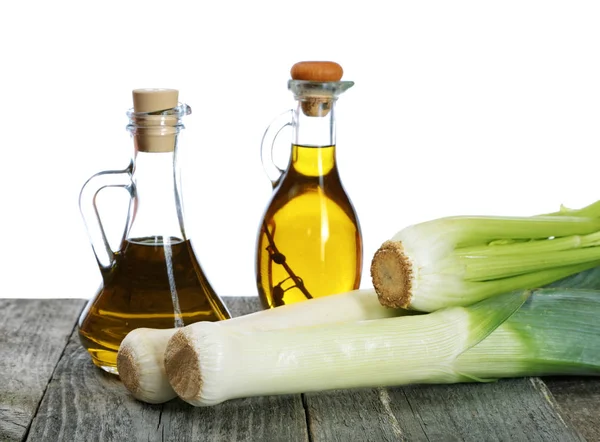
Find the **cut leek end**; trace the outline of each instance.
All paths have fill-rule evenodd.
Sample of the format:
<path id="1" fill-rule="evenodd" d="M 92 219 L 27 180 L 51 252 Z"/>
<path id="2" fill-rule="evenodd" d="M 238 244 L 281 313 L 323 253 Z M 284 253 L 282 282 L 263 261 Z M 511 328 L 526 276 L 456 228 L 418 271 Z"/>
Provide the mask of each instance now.
<path id="1" fill-rule="evenodd" d="M 117 357 L 117 364 L 119 372 L 119 377 L 124 386 L 136 397 L 139 394 L 141 389 L 140 384 L 140 380 L 141 374 L 138 369 L 138 366 L 135 362 L 135 347 L 123 343 L 120 347 Z"/>
<path id="2" fill-rule="evenodd" d="M 375 253 L 372 261 L 370 270 L 373 284 L 380 303 L 384 306 L 392 308 L 408 308 L 412 300 L 412 287 L 413 273 L 412 264 L 405 252 L 401 241 L 386 241 L 382 245 Z"/>
<path id="3" fill-rule="evenodd" d="M 156 348 L 164 348 L 172 333 L 170 329 L 157 329 L 139 328 L 130 332 L 121 343 L 117 357 L 117 366 L 121 382 L 130 393 L 138 400 L 155 404 L 165 402 L 177 397 L 169 384 L 164 372 L 162 353 L 157 353 Z"/>
<path id="4" fill-rule="evenodd" d="M 201 394 L 203 384 L 198 353 L 194 344 L 190 328 L 186 327 L 176 332 L 170 340 L 165 351 L 165 370 L 171 386 L 177 395 L 185 401 L 189 402 L 198 398 Z"/>

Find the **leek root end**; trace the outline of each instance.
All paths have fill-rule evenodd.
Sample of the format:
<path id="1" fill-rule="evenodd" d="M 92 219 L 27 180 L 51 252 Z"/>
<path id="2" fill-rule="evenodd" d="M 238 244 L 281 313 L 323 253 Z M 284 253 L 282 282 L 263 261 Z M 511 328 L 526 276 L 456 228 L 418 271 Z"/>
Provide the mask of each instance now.
<path id="1" fill-rule="evenodd" d="M 125 345 L 120 348 L 118 356 L 119 378 L 126 387 L 134 396 L 140 394 L 140 387 L 138 366 L 135 362 L 135 358 L 133 354 L 134 350 L 131 346 Z"/>
<path id="2" fill-rule="evenodd" d="M 405 252 L 401 241 L 385 241 L 374 255 L 370 269 L 371 273 L 372 281 L 380 303 L 384 306 L 392 308 L 406 308 L 410 305 L 412 298 L 412 280 L 413 272 L 411 263 Z"/>
<path id="3" fill-rule="evenodd" d="M 185 401 L 193 400 L 198 398 L 202 390 L 203 380 L 200 374 L 204 370 L 200 370 L 198 354 L 189 329 L 184 328 L 175 333 L 170 340 L 165 352 L 165 369 L 171 385 L 178 396 Z"/>

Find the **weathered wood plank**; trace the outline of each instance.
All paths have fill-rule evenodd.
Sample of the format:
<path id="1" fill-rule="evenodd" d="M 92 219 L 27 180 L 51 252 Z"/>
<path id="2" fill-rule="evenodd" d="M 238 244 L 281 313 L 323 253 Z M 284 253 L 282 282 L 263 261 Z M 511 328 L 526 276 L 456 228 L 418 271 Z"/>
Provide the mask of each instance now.
<path id="1" fill-rule="evenodd" d="M 75 299 L 47 300 L 0 299 L 0 441 L 21 441 L 26 433 L 42 398 L 44 392 L 72 331 L 85 301 Z"/>
<path id="2" fill-rule="evenodd" d="M 587 441 L 600 441 L 600 378 L 568 377 L 550 377 L 543 380 L 561 408 L 561 414 L 568 420 Z"/>
<path id="3" fill-rule="evenodd" d="M 497 383 L 424 386 L 339 391 L 233 400 L 215 407 L 195 408 L 179 400 L 154 406 L 135 401 L 116 378 L 95 368 L 73 334 L 44 397 L 30 431 L 28 440 L 168 440 L 173 441 L 196 440 L 255 440 L 316 441 L 509 441 L 582 441 L 575 428 L 590 442 L 599 440 L 600 420 L 593 405 L 600 403 L 600 380 L 580 378 L 549 379 L 552 394 L 538 378 L 506 380 Z M 234 317 L 261 309 L 258 298 L 224 298 Z"/>
<path id="4" fill-rule="evenodd" d="M 161 425 L 165 440 L 186 442 L 191 440 L 216 441 L 309 441 L 304 410 L 300 394 L 287 396 L 274 396 L 232 400 L 216 406 L 207 408 L 195 408 L 178 400 L 172 401 L 165 405 L 163 412 Z"/>
<path id="5" fill-rule="evenodd" d="M 413 417 L 399 422 L 397 413 L 392 410 L 388 390 L 384 388 L 374 389 L 336 390 L 328 392 L 310 393 L 304 395 L 305 406 L 308 416 L 309 433 L 312 441 L 330 441 L 334 442 L 359 441 L 371 442 L 404 441 L 418 442 L 428 440 L 418 421 Z M 405 407 L 410 408 L 408 402 L 404 399 Z"/>
<path id="6" fill-rule="evenodd" d="M 339 391 L 304 395 L 307 405 L 309 429 L 312 440 L 344 441 L 348 440 L 381 441 L 401 440 L 416 441 L 551 441 L 562 442 L 582 440 L 578 434 L 564 421 L 552 397 L 548 395 L 544 385 L 537 378 L 502 381 L 488 384 L 425 385 L 369 390 Z M 594 426 L 599 427 L 598 418 Z"/>
<path id="7" fill-rule="evenodd" d="M 565 442 L 582 440 L 578 433 L 562 418 L 556 403 L 538 378 L 524 378 L 485 384 L 424 385 L 364 390 L 326 392 L 305 395 L 310 435 L 312 440 L 343 441 L 351 440 L 380 441 L 404 440 L 411 441 L 508 441 Z"/>
<path id="8" fill-rule="evenodd" d="M 392 409 L 401 423 L 416 418 L 430 440 L 459 441 L 526 441 L 555 442 L 581 441 L 580 436 L 563 420 L 553 399 L 547 392 L 542 382 L 536 378 L 522 378 L 483 384 L 429 385 L 411 386 L 389 389 Z M 409 408 L 406 408 L 404 398 L 408 400 Z"/>
<path id="9" fill-rule="evenodd" d="M 229 401 L 217 406 L 206 408 L 195 408 L 177 399 L 162 405 L 150 405 L 137 401 L 131 397 L 116 377 L 105 373 L 94 366 L 74 333 L 57 368 L 31 428 L 28 440 L 35 441 L 47 440 L 150 441 L 187 441 L 192 440 L 215 441 L 258 441 L 273 440 L 306 442 L 308 438 L 305 413 L 300 395 L 253 398 Z M 255 299 L 234 301 L 228 299 L 233 314 L 240 314 L 256 309 Z"/>

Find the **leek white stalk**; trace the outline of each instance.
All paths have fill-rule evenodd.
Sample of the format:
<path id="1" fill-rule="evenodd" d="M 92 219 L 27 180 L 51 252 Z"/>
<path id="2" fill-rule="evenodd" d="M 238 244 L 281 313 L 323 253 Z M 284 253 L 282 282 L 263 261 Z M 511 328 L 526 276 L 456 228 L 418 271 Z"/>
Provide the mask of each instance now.
<path id="1" fill-rule="evenodd" d="M 223 328 L 234 328 L 242 331 L 279 329 L 293 327 L 303 327 L 319 324 L 392 317 L 412 313 L 401 310 L 386 308 L 379 303 L 373 289 L 363 289 L 279 307 L 219 322 Z M 129 333 L 122 342 L 117 356 L 117 366 L 120 378 L 124 386 L 139 400 L 150 403 L 162 403 L 174 398 L 176 394 L 171 387 L 165 372 L 164 361 L 164 353 L 169 339 L 179 329 L 165 329 L 165 330 L 141 328 Z"/>
<path id="2" fill-rule="evenodd" d="M 392 386 L 420 383 L 451 383 L 490 380 L 501 377 L 552 374 L 600 374 L 600 326 L 597 320 L 600 310 L 600 292 L 557 288 L 534 291 L 513 292 L 493 297 L 468 307 L 450 307 L 430 314 L 263 332 L 244 332 L 215 323 L 201 323 L 181 329 L 171 337 L 165 355 L 166 371 L 173 388 L 182 399 L 195 406 L 209 406 L 231 399 L 251 396 L 287 394 L 345 388 Z"/>
<path id="3" fill-rule="evenodd" d="M 397 233 L 390 241 L 386 241 L 374 255 L 371 266 L 373 284 L 381 303 L 390 307 L 408 308 L 427 312 L 450 306 L 465 306 L 492 296 L 514 290 L 539 287 L 600 264 L 600 217 L 568 216 L 573 213 L 596 214 L 595 204 L 587 208 L 551 216 L 519 217 L 480 217 L 464 216 L 443 218 L 410 226 Z"/>

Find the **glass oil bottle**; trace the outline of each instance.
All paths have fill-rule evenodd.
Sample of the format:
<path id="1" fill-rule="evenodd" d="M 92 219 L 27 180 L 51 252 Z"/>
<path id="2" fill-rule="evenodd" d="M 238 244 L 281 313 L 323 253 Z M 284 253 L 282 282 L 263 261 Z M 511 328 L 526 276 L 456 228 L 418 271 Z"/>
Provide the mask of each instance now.
<path id="1" fill-rule="evenodd" d="M 79 320 L 78 330 L 81 343 L 90 353 L 93 363 L 108 372 L 117 374 L 116 357 L 121 341 L 131 330 L 142 327 L 153 328 L 168 328 L 179 327 L 199 321 L 215 321 L 229 318 L 230 314 L 222 301 L 212 288 L 197 259 L 191 242 L 186 233 L 183 220 L 183 205 L 180 184 L 181 175 L 177 160 L 179 132 L 183 129 L 182 118 L 192 112 L 189 106 L 178 103 L 178 91 L 170 89 L 141 89 L 133 91 L 134 108 L 128 112 L 129 122 L 128 129 L 133 139 L 134 153 L 131 163 L 125 170 L 100 172 L 89 179 L 83 187 L 80 196 L 80 207 L 102 276 L 102 284 L 96 295 L 89 301 Z M 112 187 L 123 188 L 130 196 L 129 211 L 119 250 L 112 250 L 99 216 L 95 197 L 101 190 Z"/>
<path id="2" fill-rule="evenodd" d="M 273 185 L 274 192 L 260 224 L 256 250 L 256 273 L 258 293 L 265 309 L 356 289 L 360 284 L 362 265 L 362 235 L 357 214 L 342 184 L 336 162 L 336 132 L 335 109 L 337 98 L 355 83 L 348 81 L 339 81 L 341 77 L 330 79 L 321 77 L 313 79 L 309 76 L 290 80 L 287 87 L 293 92 L 297 107 L 283 114 L 270 125 L 264 135 L 261 148 L 263 165 Z M 272 150 L 276 137 L 284 126 L 292 126 L 291 154 L 287 169 L 283 170 L 274 165 Z M 328 67 L 321 64 L 330 62 L 301 62 L 292 67 L 292 75 L 305 67 L 322 71 Z"/>

